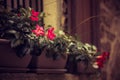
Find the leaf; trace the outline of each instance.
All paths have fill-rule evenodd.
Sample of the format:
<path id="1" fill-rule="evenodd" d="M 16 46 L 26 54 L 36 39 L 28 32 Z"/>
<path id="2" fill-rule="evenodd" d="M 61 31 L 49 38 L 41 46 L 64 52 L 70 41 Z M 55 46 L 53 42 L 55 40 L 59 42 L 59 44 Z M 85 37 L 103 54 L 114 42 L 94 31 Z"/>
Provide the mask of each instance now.
<path id="1" fill-rule="evenodd" d="M 43 12 L 41 12 L 39 16 L 41 18 L 46 17 L 46 14 Z"/>
<path id="2" fill-rule="evenodd" d="M 20 45 L 14 48 L 16 52 L 16 54 L 18 57 L 22 57 L 26 55 L 25 54 L 29 51 L 28 50 L 25 46 L 26 45 L 21 44 L 23 45 Z"/>
<path id="3" fill-rule="evenodd" d="M 13 30 L 9 30 L 5 33 L 11 34 L 15 37 L 13 38 L 19 39 L 20 35 L 17 31 Z"/>
<path id="4" fill-rule="evenodd" d="M 30 48 L 27 47 L 23 47 L 22 53 L 25 54 L 29 54 L 30 52 Z"/>
<path id="5" fill-rule="evenodd" d="M 14 30 L 8 30 L 7 33 L 14 34 L 18 33 Z"/>
<path id="6" fill-rule="evenodd" d="M 22 43 L 22 41 L 18 39 L 17 41 L 17 39 L 13 39 L 11 42 L 11 47 L 14 48 L 18 46 Z"/>

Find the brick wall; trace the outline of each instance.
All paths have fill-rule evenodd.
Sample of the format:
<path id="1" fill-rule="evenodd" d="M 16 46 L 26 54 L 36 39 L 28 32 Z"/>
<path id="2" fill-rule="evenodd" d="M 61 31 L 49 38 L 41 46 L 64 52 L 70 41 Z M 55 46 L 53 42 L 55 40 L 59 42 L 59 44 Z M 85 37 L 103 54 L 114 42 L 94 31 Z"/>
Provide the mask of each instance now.
<path id="1" fill-rule="evenodd" d="M 120 4 L 119 6 L 120 2 L 119 0 L 102 0 L 102 2 L 100 4 L 100 10 L 101 14 L 102 18 L 101 16 L 100 31 L 101 36 L 100 40 L 101 44 L 101 49 L 102 51 L 106 51 L 110 52 L 110 57 L 107 67 L 107 80 L 120 80 L 120 76 L 119 78 L 120 72 L 120 61 L 119 63 L 120 57 Z"/>

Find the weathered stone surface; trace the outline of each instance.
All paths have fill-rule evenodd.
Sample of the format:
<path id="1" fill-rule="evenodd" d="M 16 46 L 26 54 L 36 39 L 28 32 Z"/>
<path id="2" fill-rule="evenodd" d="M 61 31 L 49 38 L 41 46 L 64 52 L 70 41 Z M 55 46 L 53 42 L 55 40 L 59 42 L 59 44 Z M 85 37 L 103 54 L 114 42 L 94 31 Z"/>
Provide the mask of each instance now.
<path id="1" fill-rule="evenodd" d="M 110 28 L 111 26 L 111 18 L 110 20 L 107 16 L 109 15 L 105 15 L 101 17 L 102 22 L 103 20 L 104 25 L 107 25 L 104 27 L 106 27 Z"/>
<path id="2" fill-rule="evenodd" d="M 120 48 L 119 50 L 120 46 L 120 41 L 117 40 L 114 46 L 114 51 L 115 52 L 111 53 L 109 62 L 107 68 L 107 80 L 120 80 L 120 76 L 119 78 L 120 74 L 120 68 L 119 70 L 120 66 Z"/>
<path id="3" fill-rule="evenodd" d="M 102 50 L 105 51 L 110 52 L 111 50 L 111 44 L 108 42 L 104 43 L 102 43 L 101 46 Z"/>
<path id="4" fill-rule="evenodd" d="M 103 80 L 116 80 L 120 80 L 120 69 L 119 71 L 120 65 L 120 48 L 119 50 L 120 46 L 120 7 L 119 3 L 120 5 L 120 0 L 102 0 L 101 2 L 100 9 L 101 7 L 100 11 L 102 16 L 103 16 L 100 23 L 101 24 L 100 27 L 101 28 L 100 31 L 101 33 L 100 34 L 102 35 L 100 39 L 101 41 L 101 49 L 106 51 L 110 51 L 110 58 L 106 69 L 104 70 L 107 72 L 103 73 L 107 75 L 106 76 L 105 75 Z M 106 79 L 105 77 L 106 77 L 108 78 Z"/>
<path id="5" fill-rule="evenodd" d="M 112 25 L 110 25 L 114 27 L 111 28 L 112 32 L 113 32 L 118 36 L 116 37 L 120 37 L 119 33 L 120 35 L 120 17 L 114 17 L 113 22 L 112 20 Z M 120 16 L 120 15 L 119 14 L 119 16 Z"/>
<path id="6" fill-rule="evenodd" d="M 106 31 L 107 37 L 110 41 L 114 41 L 116 36 L 114 36 L 116 35 L 108 31 Z"/>

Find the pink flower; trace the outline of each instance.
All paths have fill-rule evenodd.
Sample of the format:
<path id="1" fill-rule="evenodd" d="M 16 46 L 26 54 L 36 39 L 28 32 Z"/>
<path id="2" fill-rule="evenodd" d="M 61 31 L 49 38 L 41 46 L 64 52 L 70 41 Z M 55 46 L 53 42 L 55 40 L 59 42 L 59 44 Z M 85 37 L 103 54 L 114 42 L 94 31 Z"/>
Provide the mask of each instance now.
<path id="1" fill-rule="evenodd" d="M 40 19 L 38 18 L 39 12 L 36 12 L 33 10 L 31 10 L 31 14 L 30 19 L 33 21 L 38 21 Z"/>
<path id="2" fill-rule="evenodd" d="M 37 24 L 36 27 L 36 29 L 31 31 L 33 32 L 36 36 L 44 36 L 44 31 L 43 27 L 42 27 Z"/>
<path id="3" fill-rule="evenodd" d="M 30 19 L 33 21 L 38 21 L 40 19 L 38 17 L 30 16 Z"/>
<path id="4" fill-rule="evenodd" d="M 102 68 L 103 67 L 103 63 L 101 62 L 96 62 L 93 64 L 99 67 L 97 68 Z"/>
<path id="5" fill-rule="evenodd" d="M 97 62 L 104 62 L 105 61 L 105 57 L 101 55 L 99 56 L 97 56 L 96 59 Z"/>
<path id="6" fill-rule="evenodd" d="M 107 52 L 103 52 L 102 54 L 96 57 L 96 61 L 94 65 L 95 65 L 99 68 L 102 68 L 103 66 L 103 65 L 109 56 L 109 53 Z"/>
<path id="7" fill-rule="evenodd" d="M 32 9 L 31 12 L 32 16 L 37 17 L 38 17 L 39 13 L 40 12 L 37 12 Z"/>
<path id="8" fill-rule="evenodd" d="M 56 36 L 54 33 L 54 28 L 52 27 L 53 28 L 49 28 L 47 32 L 47 37 L 51 40 L 53 40 Z"/>
<path id="9" fill-rule="evenodd" d="M 103 56 L 107 59 L 108 57 L 109 59 L 109 52 L 103 52 L 102 55 Z"/>

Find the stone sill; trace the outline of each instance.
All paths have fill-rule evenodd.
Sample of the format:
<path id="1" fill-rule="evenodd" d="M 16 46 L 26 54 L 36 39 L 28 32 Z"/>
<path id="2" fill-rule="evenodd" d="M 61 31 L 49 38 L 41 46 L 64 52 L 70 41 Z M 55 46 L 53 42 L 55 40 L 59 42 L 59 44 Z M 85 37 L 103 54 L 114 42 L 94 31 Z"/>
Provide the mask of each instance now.
<path id="1" fill-rule="evenodd" d="M 67 69 L 35 69 L 21 68 L 6 68 L 2 67 L 4 68 L 0 67 L 0 73 L 7 73 L 5 72 L 10 73 L 63 73 L 67 72 Z"/>

